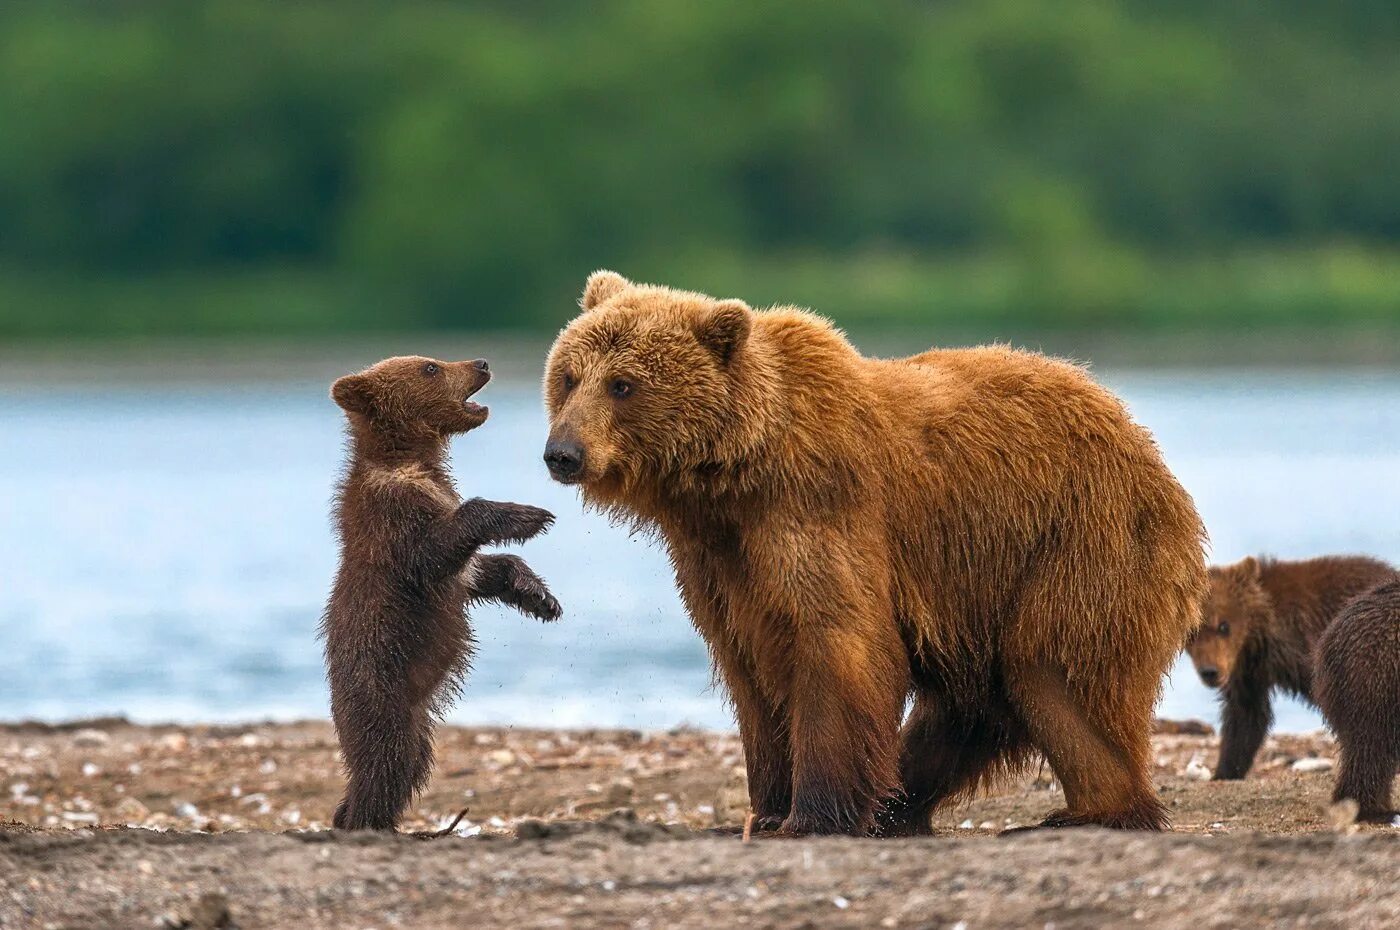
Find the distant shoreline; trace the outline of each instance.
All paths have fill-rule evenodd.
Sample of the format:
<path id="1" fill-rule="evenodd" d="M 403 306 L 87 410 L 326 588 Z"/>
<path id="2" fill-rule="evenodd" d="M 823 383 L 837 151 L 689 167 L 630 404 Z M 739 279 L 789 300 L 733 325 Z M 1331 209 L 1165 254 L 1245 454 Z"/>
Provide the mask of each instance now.
<path id="1" fill-rule="evenodd" d="M 228 384 L 324 382 L 393 354 L 426 354 L 444 358 L 490 357 L 504 378 L 513 382 L 538 380 L 552 339 L 534 334 L 422 331 L 319 338 L 179 337 L 8 340 L 0 344 L 0 388 L 11 387 L 116 384 Z M 1257 332 L 1196 331 L 1171 333 L 1056 331 L 1010 335 L 925 329 L 851 330 L 851 339 L 867 354 L 886 356 L 910 354 L 931 346 L 956 346 L 998 342 L 1078 360 L 1100 370 L 1125 369 L 1381 370 L 1392 371 L 1400 364 L 1400 327 L 1372 327 L 1337 330 L 1273 329 Z"/>

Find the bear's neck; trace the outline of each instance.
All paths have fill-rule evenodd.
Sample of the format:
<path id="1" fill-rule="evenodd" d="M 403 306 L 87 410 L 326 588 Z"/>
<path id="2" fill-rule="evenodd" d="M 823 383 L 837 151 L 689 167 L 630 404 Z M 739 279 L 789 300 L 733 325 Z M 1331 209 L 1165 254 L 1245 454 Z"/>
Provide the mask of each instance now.
<path id="1" fill-rule="evenodd" d="M 447 441 L 439 436 L 408 436 L 384 429 L 369 421 L 357 418 L 358 422 L 352 423 L 350 432 L 352 461 L 357 464 L 378 467 L 396 467 L 409 464 L 415 464 L 436 471 L 442 468 L 447 453 Z"/>

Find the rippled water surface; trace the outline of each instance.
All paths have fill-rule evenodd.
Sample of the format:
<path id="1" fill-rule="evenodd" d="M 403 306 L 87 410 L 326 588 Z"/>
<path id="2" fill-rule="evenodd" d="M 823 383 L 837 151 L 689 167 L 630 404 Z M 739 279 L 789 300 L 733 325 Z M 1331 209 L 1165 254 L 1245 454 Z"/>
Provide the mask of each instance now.
<path id="1" fill-rule="evenodd" d="M 234 720 L 325 715 L 327 704 L 315 627 L 336 560 L 326 510 L 342 451 L 341 421 L 321 384 L 273 384 L 250 387 L 2 388 L 0 399 L 0 718 L 61 718 L 119 712 L 141 720 Z M 453 716 L 458 722 L 663 727 L 683 722 L 732 727 L 732 719 L 710 684 L 705 650 L 680 608 L 666 560 L 656 546 L 582 510 L 572 491 L 550 483 L 539 459 L 545 428 L 534 384 L 494 384 L 490 425 L 456 442 L 453 461 L 462 489 L 470 494 L 538 503 L 559 514 L 554 531 L 522 549 L 567 607 L 565 621 L 548 627 L 503 609 L 483 607 L 474 614 L 479 648 L 475 671 Z M 1266 550 L 1284 558 L 1354 550 L 1400 561 L 1400 377 L 1354 373 L 1109 373 L 1105 376 L 1159 438 L 1171 466 L 1195 497 L 1209 527 L 1218 561 Z M 1161 713 L 1215 719 L 1213 697 L 1182 664 L 1173 675 Z M 1312 713 L 1291 703 L 1280 708 L 1280 726 L 1301 730 L 1318 725 Z"/>

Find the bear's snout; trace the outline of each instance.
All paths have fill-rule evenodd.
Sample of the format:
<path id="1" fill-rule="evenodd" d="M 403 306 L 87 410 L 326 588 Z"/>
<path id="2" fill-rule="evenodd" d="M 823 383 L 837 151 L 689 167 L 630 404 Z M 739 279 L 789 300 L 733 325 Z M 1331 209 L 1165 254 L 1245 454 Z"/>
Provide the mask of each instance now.
<path id="1" fill-rule="evenodd" d="M 546 446 L 543 457 L 552 478 L 562 483 L 572 483 L 583 473 L 585 461 L 585 450 L 581 444 L 574 440 L 550 438 Z"/>
<path id="2" fill-rule="evenodd" d="M 1199 676 L 1205 685 L 1212 687 L 1218 686 L 1220 682 L 1220 674 L 1218 668 L 1211 666 L 1206 666 L 1198 669 Z"/>

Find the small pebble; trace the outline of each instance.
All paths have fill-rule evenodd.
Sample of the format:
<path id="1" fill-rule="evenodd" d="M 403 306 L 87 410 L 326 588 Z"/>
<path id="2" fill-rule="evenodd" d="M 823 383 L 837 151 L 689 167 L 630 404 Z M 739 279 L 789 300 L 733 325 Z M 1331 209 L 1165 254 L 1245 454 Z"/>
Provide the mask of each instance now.
<path id="1" fill-rule="evenodd" d="M 156 741 L 156 745 L 163 749 L 181 753 L 189 747 L 189 739 L 182 733 L 175 732 L 166 734 L 162 736 Z"/>
<path id="2" fill-rule="evenodd" d="M 110 743 L 111 737 L 106 733 L 97 729 L 86 728 L 76 731 L 73 737 L 74 746 L 89 747 L 104 746 Z"/>
<path id="3" fill-rule="evenodd" d="M 1332 769 L 1334 765 L 1333 760 L 1328 758 L 1302 758 L 1294 762 L 1290 768 L 1294 771 L 1306 773 L 1327 771 Z"/>

